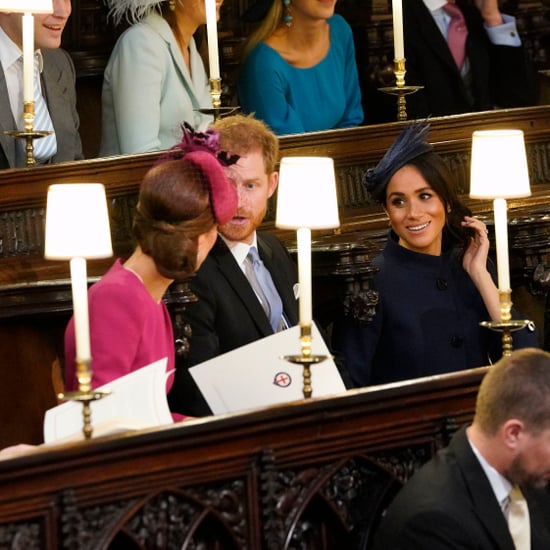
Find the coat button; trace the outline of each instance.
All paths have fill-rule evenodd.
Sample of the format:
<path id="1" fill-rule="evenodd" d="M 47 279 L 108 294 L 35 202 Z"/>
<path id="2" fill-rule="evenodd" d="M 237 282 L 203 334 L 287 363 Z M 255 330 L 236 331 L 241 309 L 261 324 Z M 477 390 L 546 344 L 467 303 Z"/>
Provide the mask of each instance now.
<path id="1" fill-rule="evenodd" d="M 448 286 L 447 280 L 439 278 L 436 282 L 436 285 L 439 290 L 446 290 Z"/>
<path id="2" fill-rule="evenodd" d="M 450 342 L 452 347 L 457 348 L 458 348 L 462 347 L 463 343 L 463 338 L 455 335 L 451 337 L 451 341 Z"/>

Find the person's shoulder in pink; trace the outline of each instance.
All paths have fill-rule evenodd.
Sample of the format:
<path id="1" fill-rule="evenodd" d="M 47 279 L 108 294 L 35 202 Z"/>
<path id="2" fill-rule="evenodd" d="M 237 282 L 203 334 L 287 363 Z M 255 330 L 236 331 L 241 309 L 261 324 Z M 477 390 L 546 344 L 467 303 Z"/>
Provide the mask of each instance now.
<path id="1" fill-rule="evenodd" d="M 175 352 L 173 328 L 163 297 L 173 280 L 185 280 L 196 271 L 217 239 L 217 226 L 229 222 L 235 214 L 238 202 L 236 189 L 225 174 L 224 166 L 236 159 L 220 152 L 218 134 L 212 130 L 198 134 L 186 126 L 182 142 L 166 153 L 145 175 L 141 184 L 132 230 L 136 245 L 132 253 L 124 262 L 117 260 L 104 276 L 88 292 L 92 386 L 96 388 L 166 357 L 168 371 L 175 370 Z M 65 390 L 77 390 L 75 326 L 72 318 L 65 332 Z M 173 377 L 167 379 L 167 391 L 171 388 Z"/>
<path id="2" fill-rule="evenodd" d="M 90 340 L 92 355 L 92 387 L 98 387 L 164 357 L 168 357 L 167 369 L 171 370 L 175 367 L 173 334 L 171 320 L 165 304 L 154 300 L 137 274 L 127 269 L 117 260 L 101 280 L 91 287 L 88 294 L 89 298 Z M 74 319 L 70 320 L 65 333 L 65 382 L 67 390 L 76 390 L 78 385 L 76 377 Z"/>

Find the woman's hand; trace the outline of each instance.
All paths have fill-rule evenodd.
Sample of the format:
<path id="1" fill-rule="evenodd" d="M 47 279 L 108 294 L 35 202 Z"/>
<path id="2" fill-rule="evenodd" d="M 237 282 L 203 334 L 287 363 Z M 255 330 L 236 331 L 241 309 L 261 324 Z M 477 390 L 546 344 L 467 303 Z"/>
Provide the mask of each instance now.
<path id="1" fill-rule="evenodd" d="M 476 218 L 465 216 L 461 226 L 472 228 L 475 233 L 466 249 L 463 259 L 463 267 L 470 277 L 478 290 L 493 321 L 500 321 L 500 310 L 498 290 L 487 268 L 487 259 L 490 245 L 486 225 Z"/>
<path id="2" fill-rule="evenodd" d="M 489 248 L 488 232 L 485 224 L 479 220 L 473 217 L 466 216 L 462 222 L 462 227 L 468 227 L 474 230 L 475 234 L 471 239 L 469 244 L 465 252 L 463 260 L 463 266 L 465 270 L 473 279 L 477 276 L 487 271 L 486 265 Z"/>

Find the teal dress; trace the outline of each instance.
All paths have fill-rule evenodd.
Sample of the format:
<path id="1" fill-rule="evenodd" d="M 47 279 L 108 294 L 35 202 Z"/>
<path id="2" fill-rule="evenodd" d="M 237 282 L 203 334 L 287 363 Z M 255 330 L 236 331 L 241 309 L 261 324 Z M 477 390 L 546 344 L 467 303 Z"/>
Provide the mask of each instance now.
<path id="1" fill-rule="evenodd" d="M 296 68 L 285 61 L 274 49 L 262 42 L 256 46 L 245 60 L 240 72 L 237 86 L 240 106 L 244 113 L 255 113 L 256 117 L 266 122 L 275 133 L 279 135 L 351 127 L 361 124 L 363 120 L 363 114 L 353 40 L 351 29 L 345 20 L 339 15 L 335 15 L 328 20 L 330 26 L 331 42 L 329 51 L 325 58 L 315 66 L 308 68 Z"/>

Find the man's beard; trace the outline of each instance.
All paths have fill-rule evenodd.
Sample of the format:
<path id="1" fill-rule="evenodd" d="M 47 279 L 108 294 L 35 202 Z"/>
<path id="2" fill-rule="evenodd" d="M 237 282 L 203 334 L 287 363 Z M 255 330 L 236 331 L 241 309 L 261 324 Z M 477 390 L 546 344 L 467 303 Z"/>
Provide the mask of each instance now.
<path id="1" fill-rule="evenodd" d="M 230 222 L 218 227 L 218 232 L 230 241 L 243 241 L 250 237 L 250 236 L 261 224 L 265 216 L 267 207 L 255 214 L 250 212 L 245 212 L 248 222 L 244 225 L 233 224 Z M 239 216 L 239 210 L 235 216 Z"/>
<path id="2" fill-rule="evenodd" d="M 544 472 L 534 473 L 526 471 L 522 464 L 519 456 L 516 456 L 508 468 L 504 473 L 504 475 L 512 484 L 516 484 L 525 489 L 544 489 L 549 487 L 550 481 L 547 476 L 548 472 Z"/>

